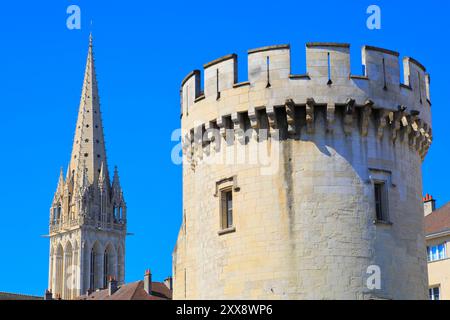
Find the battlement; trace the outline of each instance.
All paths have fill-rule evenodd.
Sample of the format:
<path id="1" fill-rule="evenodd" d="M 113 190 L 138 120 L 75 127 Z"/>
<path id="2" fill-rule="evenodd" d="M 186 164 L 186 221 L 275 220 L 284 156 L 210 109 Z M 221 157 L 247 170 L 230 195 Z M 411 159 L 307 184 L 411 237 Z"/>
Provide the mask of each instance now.
<path id="1" fill-rule="evenodd" d="M 244 94 L 249 95 L 249 103 L 258 105 L 269 96 L 274 104 L 301 96 L 303 100 L 312 95 L 318 103 L 326 103 L 340 97 L 343 103 L 348 98 L 353 98 L 361 104 L 368 99 L 373 100 L 376 106 L 396 110 L 399 104 L 407 106 L 409 110 L 419 111 L 421 119 L 430 124 L 430 108 L 431 104 L 430 91 L 430 78 L 424 66 L 413 58 L 405 57 L 402 62 L 404 83 L 401 83 L 399 53 L 390 50 L 369 46 L 362 47 L 362 75 L 352 75 L 350 67 L 350 44 L 342 43 L 306 43 L 306 74 L 300 75 L 292 74 L 291 69 L 290 45 L 277 45 L 248 50 L 248 81 L 239 84 L 237 74 L 237 64 L 238 58 L 236 54 L 230 54 L 203 65 L 204 73 L 203 90 L 200 70 L 192 71 L 182 82 L 181 93 L 182 117 L 194 116 L 196 109 L 201 108 L 205 100 L 216 101 L 216 105 L 223 107 L 231 102 L 222 100 Z M 264 99 L 259 99 L 263 94 Z M 238 105 L 241 101 L 235 101 Z"/>
<path id="2" fill-rule="evenodd" d="M 232 54 L 221 57 L 204 65 L 204 91 L 201 90 L 201 76 L 199 70 L 192 71 L 183 81 L 181 90 L 182 126 L 186 133 L 185 146 L 191 146 L 197 142 L 201 146 L 215 140 L 211 137 L 198 139 L 208 130 L 217 129 L 225 139 L 227 130 L 268 129 L 283 129 L 285 137 L 298 135 L 303 127 L 306 134 L 314 134 L 315 118 L 322 112 L 326 120 L 326 132 L 333 133 L 335 124 L 341 123 L 345 135 L 351 134 L 352 130 L 359 126 L 361 136 L 367 136 L 370 124 L 375 127 L 379 138 L 388 133 L 394 142 L 400 136 L 416 149 L 423 159 L 432 141 L 430 87 L 430 78 L 424 66 L 414 59 L 409 57 L 403 58 L 404 83 L 401 83 L 399 53 L 390 50 L 369 46 L 362 47 L 363 75 L 352 75 L 350 65 L 350 45 L 345 43 L 306 43 L 306 75 L 295 75 L 291 73 L 290 45 L 271 46 L 248 50 L 248 81 L 239 83 L 237 75 L 237 54 Z"/>

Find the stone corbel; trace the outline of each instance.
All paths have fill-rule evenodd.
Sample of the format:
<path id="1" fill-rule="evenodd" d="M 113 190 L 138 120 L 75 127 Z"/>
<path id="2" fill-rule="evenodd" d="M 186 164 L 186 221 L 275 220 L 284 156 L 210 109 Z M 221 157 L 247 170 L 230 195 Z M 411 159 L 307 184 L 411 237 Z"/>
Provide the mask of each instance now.
<path id="1" fill-rule="evenodd" d="M 189 140 L 189 134 L 186 134 L 182 139 L 182 149 L 183 155 L 189 156 L 188 155 L 188 153 L 189 147 L 191 143 Z"/>
<path id="2" fill-rule="evenodd" d="M 397 137 L 398 139 L 398 134 L 402 127 L 403 126 L 407 125 L 407 120 L 405 116 L 405 113 L 406 107 L 402 106 L 398 106 L 398 111 L 394 113 L 393 121 L 392 126 L 392 141 L 396 141 Z"/>
<path id="3" fill-rule="evenodd" d="M 187 159 L 189 162 L 192 161 L 194 153 L 193 142 L 194 144 L 194 138 L 193 133 L 194 132 L 190 131 L 185 135 L 185 141 L 186 153 Z"/>
<path id="4" fill-rule="evenodd" d="M 401 121 L 403 129 L 402 132 L 402 141 L 406 141 L 407 140 L 412 129 L 411 126 L 410 116 L 405 114 L 402 118 Z"/>
<path id="5" fill-rule="evenodd" d="M 428 141 L 427 134 L 428 125 L 425 122 L 421 121 L 419 130 L 420 134 L 420 142 L 418 146 L 419 151 L 422 155 L 423 154 L 426 147 L 427 141 Z"/>
<path id="6" fill-rule="evenodd" d="M 314 98 L 308 98 L 306 102 L 306 123 L 307 133 L 309 134 L 313 134 L 314 132 L 314 110 L 315 102 Z"/>
<path id="7" fill-rule="evenodd" d="M 202 160 L 203 158 L 203 126 L 199 126 L 194 129 L 194 152 L 199 160 Z"/>
<path id="8" fill-rule="evenodd" d="M 411 147 L 415 147 L 416 145 L 416 141 L 420 134 L 419 130 L 418 117 L 419 114 L 416 112 L 411 112 L 410 120 L 411 126 L 410 124 L 411 129 L 409 135 L 409 144 Z"/>
<path id="9" fill-rule="evenodd" d="M 373 101 L 369 100 L 367 100 L 364 105 L 362 109 L 362 113 L 361 130 L 361 136 L 365 137 L 366 136 L 368 135 L 369 122 L 371 113 L 372 113 L 372 107 L 374 103 Z"/>
<path id="10" fill-rule="evenodd" d="M 250 125 L 253 130 L 252 135 L 252 139 L 256 141 L 258 137 L 259 124 L 257 114 L 256 109 L 252 107 L 248 111 L 248 116 L 250 121 Z"/>
<path id="11" fill-rule="evenodd" d="M 245 144 L 245 139 L 244 124 L 241 115 L 238 113 L 233 113 L 231 116 L 234 131 L 235 135 L 235 140 L 236 138 L 236 136 L 240 144 Z"/>
<path id="12" fill-rule="evenodd" d="M 352 132 L 353 123 L 354 111 L 355 101 L 356 100 L 349 98 L 346 102 L 344 113 L 344 133 L 349 136 Z"/>
<path id="13" fill-rule="evenodd" d="M 414 131 L 414 127 L 413 129 L 410 133 L 409 138 L 409 143 L 410 147 L 417 148 L 417 141 L 419 137 L 420 134 L 419 131 L 415 130 Z"/>
<path id="14" fill-rule="evenodd" d="M 423 143 L 425 142 L 425 138 L 424 134 L 423 123 L 421 119 L 417 119 L 416 122 L 417 126 L 417 130 L 415 132 L 415 141 L 413 146 L 414 146 L 416 150 L 420 153 L 422 152 Z"/>
<path id="15" fill-rule="evenodd" d="M 275 108 L 272 106 L 270 106 L 266 108 L 267 118 L 268 116 L 268 121 L 270 133 L 271 136 L 274 130 L 278 129 L 275 112 Z"/>
<path id="16" fill-rule="evenodd" d="M 256 109 L 254 108 L 250 108 L 248 111 L 248 115 L 252 129 L 256 130 L 259 129 L 258 118 L 257 120 Z"/>
<path id="17" fill-rule="evenodd" d="M 377 136 L 380 140 L 383 136 L 384 132 L 384 128 L 386 127 L 387 123 L 387 119 L 389 112 L 388 110 L 382 109 L 380 110 L 379 111 L 379 115 L 377 132 Z"/>
<path id="18" fill-rule="evenodd" d="M 216 122 L 220 132 L 221 136 L 225 139 L 226 139 L 226 121 L 225 117 L 221 116 L 217 118 Z"/>
<path id="19" fill-rule="evenodd" d="M 432 131 L 431 127 L 428 126 L 426 134 L 426 145 L 427 151 L 428 149 L 431 145 L 433 139 L 432 136 Z"/>
<path id="20" fill-rule="evenodd" d="M 334 129 L 335 115 L 335 103 L 331 102 L 327 104 L 326 117 L 327 122 L 326 124 L 326 128 L 327 132 L 332 133 L 333 133 Z"/>
<path id="21" fill-rule="evenodd" d="M 220 146 L 220 135 L 218 130 L 214 121 L 210 121 L 205 124 L 205 132 L 206 138 L 209 143 L 209 155 L 213 150 L 218 151 L 218 147 Z"/>
<path id="22" fill-rule="evenodd" d="M 287 120 L 288 128 L 288 133 L 292 135 L 293 135 L 296 133 L 295 124 L 295 104 L 293 100 L 291 99 L 287 99 L 285 103 L 286 109 Z"/>

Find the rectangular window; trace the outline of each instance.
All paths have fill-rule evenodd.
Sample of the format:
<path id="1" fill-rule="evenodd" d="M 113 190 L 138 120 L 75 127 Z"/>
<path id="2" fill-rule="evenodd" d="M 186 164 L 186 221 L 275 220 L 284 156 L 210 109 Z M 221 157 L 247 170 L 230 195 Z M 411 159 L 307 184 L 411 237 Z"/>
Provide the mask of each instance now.
<path id="1" fill-rule="evenodd" d="M 387 199 L 385 182 L 375 182 L 374 184 L 375 198 L 375 203 L 376 217 L 377 221 L 389 222 L 388 212 L 387 208 L 388 208 L 386 199 Z"/>
<path id="2" fill-rule="evenodd" d="M 222 229 L 227 229 L 233 227 L 233 206 L 232 191 L 228 189 L 221 192 L 221 217 Z"/>
<path id="3" fill-rule="evenodd" d="M 427 247 L 427 252 L 428 260 L 429 262 L 441 260 L 447 258 L 446 253 L 446 248 L 445 243 L 444 243 L 434 246 Z"/>
<path id="4" fill-rule="evenodd" d="M 432 287 L 434 288 L 429 288 L 429 299 L 432 300 L 440 300 L 440 287 Z"/>

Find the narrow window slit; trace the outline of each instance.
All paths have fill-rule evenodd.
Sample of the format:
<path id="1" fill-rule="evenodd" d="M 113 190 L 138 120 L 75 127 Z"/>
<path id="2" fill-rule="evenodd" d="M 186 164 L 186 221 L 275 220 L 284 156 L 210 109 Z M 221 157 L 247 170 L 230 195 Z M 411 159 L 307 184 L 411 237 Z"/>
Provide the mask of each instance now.
<path id="1" fill-rule="evenodd" d="M 383 181 L 376 181 L 374 184 L 375 201 L 376 221 L 381 222 L 389 222 L 388 206 L 387 199 L 386 183 Z"/>
<path id="2" fill-rule="evenodd" d="M 330 54 L 328 51 L 327 56 L 328 72 L 328 80 L 327 85 L 332 85 L 333 81 L 332 83 L 331 76 L 331 61 Z"/>
<path id="3" fill-rule="evenodd" d="M 268 55 L 266 58 L 266 63 L 267 79 L 267 83 L 266 88 L 270 88 L 271 87 L 270 78 L 270 58 Z"/>
<path id="4" fill-rule="evenodd" d="M 422 98 L 421 85 L 421 77 L 419 71 L 418 73 L 418 82 L 419 90 L 420 104 L 424 103 L 423 102 Z"/>
<path id="5" fill-rule="evenodd" d="M 221 95 L 219 89 L 219 69 L 217 69 L 216 72 L 216 87 L 217 95 L 216 100 L 219 100 Z"/>

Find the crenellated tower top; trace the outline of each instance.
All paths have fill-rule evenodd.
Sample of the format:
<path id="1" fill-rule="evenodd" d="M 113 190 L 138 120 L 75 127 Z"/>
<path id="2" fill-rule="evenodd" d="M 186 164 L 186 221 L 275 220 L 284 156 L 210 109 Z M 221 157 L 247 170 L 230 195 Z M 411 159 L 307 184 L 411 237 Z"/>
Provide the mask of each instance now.
<path id="1" fill-rule="evenodd" d="M 325 107 L 328 124 L 328 129 L 331 133 L 336 109 L 343 107 L 346 111 L 346 121 L 353 119 L 346 130 L 358 123 L 357 119 L 362 111 L 364 119 L 362 123 L 368 124 L 369 118 L 375 118 L 379 131 L 380 138 L 384 129 L 391 128 L 394 141 L 400 130 L 404 129 L 411 145 L 416 146 L 423 159 L 432 141 L 431 119 L 430 77 L 423 65 L 411 57 L 403 57 L 403 84 L 401 80 L 401 70 L 398 52 L 371 46 L 362 46 L 362 75 L 352 75 L 350 65 L 350 45 L 345 43 L 306 43 L 306 74 L 292 74 L 291 69 L 290 45 L 277 45 L 248 50 L 248 81 L 238 83 L 237 72 L 237 54 L 230 54 L 203 65 L 203 82 L 199 70 L 194 70 L 183 79 L 181 86 L 181 113 L 183 130 L 189 131 L 186 138 L 188 144 L 194 142 L 194 132 L 202 132 L 209 128 L 230 129 L 236 127 L 258 129 L 258 111 L 264 110 L 273 126 L 277 126 L 275 112 L 277 108 L 284 108 L 287 119 L 288 131 L 293 133 L 295 124 L 294 111 L 295 106 L 306 108 L 306 114 L 304 122 L 308 123 L 309 134 L 314 121 L 314 107 Z M 363 128 L 363 136 L 368 128 Z"/>

